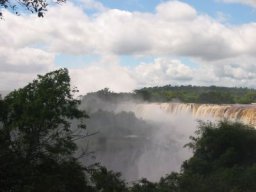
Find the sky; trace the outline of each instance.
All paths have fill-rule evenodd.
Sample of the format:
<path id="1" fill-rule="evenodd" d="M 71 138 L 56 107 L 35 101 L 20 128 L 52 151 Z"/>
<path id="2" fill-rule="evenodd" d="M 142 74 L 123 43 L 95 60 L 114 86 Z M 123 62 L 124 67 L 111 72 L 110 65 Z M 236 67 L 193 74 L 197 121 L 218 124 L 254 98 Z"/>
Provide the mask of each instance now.
<path id="1" fill-rule="evenodd" d="M 72 85 L 77 87 L 81 94 L 99 90 L 107 87 L 116 92 L 128 92 L 142 87 L 170 85 L 195 85 L 206 86 L 210 85 L 234 87 L 245 87 L 256 88 L 256 0 L 186 0 L 182 1 L 174 0 L 131 0 L 127 1 L 115 0 L 73 0 L 61 5 L 51 5 L 43 18 L 39 18 L 35 15 L 23 13 L 18 17 L 7 10 L 3 10 L 4 19 L 0 20 L 0 90 L 5 91 L 20 88 L 37 77 L 37 74 L 43 74 L 64 67 L 69 69 Z"/>

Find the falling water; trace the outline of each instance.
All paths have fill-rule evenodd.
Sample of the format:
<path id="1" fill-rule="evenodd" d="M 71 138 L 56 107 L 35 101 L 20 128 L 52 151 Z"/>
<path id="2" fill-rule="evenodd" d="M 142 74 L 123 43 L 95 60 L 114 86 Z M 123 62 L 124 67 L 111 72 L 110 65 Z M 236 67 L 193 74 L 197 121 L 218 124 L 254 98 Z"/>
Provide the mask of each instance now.
<path id="1" fill-rule="evenodd" d="M 160 177 L 173 171 L 179 171 L 182 162 L 192 156 L 191 151 L 183 147 L 189 140 L 189 136 L 193 135 L 198 124 L 196 120 L 216 120 L 225 119 L 242 122 L 256 127 L 256 105 L 223 105 L 183 103 L 149 103 L 127 102 L 112 104 L 98 101 L 99 105 L 90 107 L 94 109 L 91 113 L 91 118 L 88 123 L 88 129 L 99 131 L 98 135 L 92 138 L 91 144 L 92 148 L 95 152 L 96 161 L 98 161 L 110 169 L 121 172 L 124 178 L 130 181 L 145 177 L 153 181 L 158 180 Z"/>

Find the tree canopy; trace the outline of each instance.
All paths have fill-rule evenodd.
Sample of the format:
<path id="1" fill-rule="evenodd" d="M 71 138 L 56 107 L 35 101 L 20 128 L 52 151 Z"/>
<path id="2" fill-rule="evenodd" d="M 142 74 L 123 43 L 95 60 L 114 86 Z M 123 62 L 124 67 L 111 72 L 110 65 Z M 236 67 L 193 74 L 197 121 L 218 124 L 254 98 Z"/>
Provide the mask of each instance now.
<path id="1" fill-rule="evenodd" d="M 245 192 L 256 191 L 256 186 L 255 182 L 256 174 L 256 152 L 255 148 L 256 144 L 256 130 L 252 127 L 238 123 L 234 123 L 223 121 L 217 124 L 207 123 L 202 123 L 198 132 L 198 137 L 192 137 L 192 142 L 188 145 L 193 149 L 194 153 L 192 158 L 184 162 L 182 168 L 182 175 L 180 181 L 181 191 L 190 192 L 210 191 L 227 192 Z"/>
<path id="2" fill-rule="evenodd" d="M 173 102 L 196 103 L 219 104 L 233 104 L 237 103 L 242 104 L 247 104 L 256 103 L 256 90 L 248 88 L 227 87 L 207 86 L 195 86 L 187 85 L 177 86 L 167 85 L 162 87 L 150 87 L 138 89 L 131 93 L 115 93 L 106 88 L 102 90 L 96 91 L 98 92 L 89 93 L 84 97 L 85 99 L 94 96 L 96 96 L 100 98 L 109 102 L 114 102 L 132 100 L 139 100 L 143 99 L 144 101 L 151 102 Z"/>
<path id="3" fill-rule="evenodd" d="M 228 87 L 206 86 L 192 86 L 190 85 L 176 86 L 167 85 L 162 87 L 151 87 L 139 89 L 135 91 L 136 96 L 141 96 L 144 100 L 152 102 L 167 102 L 176 100 L 187 103 L 201 103 L 222 104 L 231 104 L 235 103 L 248 104 L 256 102 L 256 90 L 247 88 Z"/>
<path id="4" fill-rule="evenodd" d="M 84 191 L 86 187 L 86 178 L 84 172 L 84 168 L 74 156 L 77 146 L 74 141 L 85 128 L 85 120 L 87 116 L 85 112 L 78 109 L 79 100 L 73 98 L 73 94 L 76 90 L 72 89 L 70 85 L 70 80 L 67 69 L 62 69 L 48 73 L 43 76 L 38 76 L 38 78 L 23 88 L 13 91 L 0 101 L 0 186 L 1 190 L 6 191 L 71 191 L 76 188 L 76 191 Z M 75 128 L 71 128 L 70 120 L 79 118 L 80 124 Z"/>
<path id="5" fill-rule="evenodd" d="M 43 17 L 45 12 L 47 11 L 47 8 L 49 4 L 51 1 L 45 0 L 19 0 L 15 1 L 9 0 L 0 0 L 0 8 L 2 7 L 11 11 L 18 15 L 22 12 L 27 11 L 31 13 L 35 13 L 39 16 L 37 17 Z M 66 0 L 56 0 L 56 3 L 61 3 L 66 2 Z M 2 13 L 0 9 L 0 17 L 2 17 Z"/>
<path id="6" fill-rule="evenodd" d="M 251 192 L 256 191 L 256 185 L 255 181 L 256 175 L 256 152 L 255 148 L 256 144 L 256 130 L 252 127 L 238 123 L 234 123 L 225 121 L 222 121 L 216 124 L 210 123 L 202 123 L 197 131 L 197 135 L 191 138 L 191 143 L 187 144 L 193 151 L 193 156 L 182 164 L 181 173 L 172 173 L 164 177 L 157 183 L 153 183 L 146 180 L 143 180 L 133 186 L 132 191 L 135 192 L 144 192 L 148 191 L 157 192 L 224 192 Z"/>

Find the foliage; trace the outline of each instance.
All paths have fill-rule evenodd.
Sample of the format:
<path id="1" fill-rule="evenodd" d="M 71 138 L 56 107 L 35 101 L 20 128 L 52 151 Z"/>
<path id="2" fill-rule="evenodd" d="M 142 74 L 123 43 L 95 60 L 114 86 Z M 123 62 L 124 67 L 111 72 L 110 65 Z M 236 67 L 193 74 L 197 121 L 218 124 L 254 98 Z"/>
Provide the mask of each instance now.
<path id="1" fill-rule="evenodd" d="M 95 191 L 106 192 L 126 192 L 127 190 L 126 183 L 120 178 L 121 174 L 119 173 L 115 173 L 112 171 L 107 170 L 105 167 L 98 165 L 93 170 L 91 176 L 91 180 L 94 185 L 95 185 L 94 189 Z"/>
<path id="2" fill-rule="evenodd" d="M 201 124 L 197 137 L 192 137 L 192 141 L 189 145 L 194 151 L 193 157 L 183 163 L 182 170 L 182 175 L 180 179 L 180 183 L 181 191 L 187 192 L 200 191 L 217 191 L 221 192 L 228 191 L 247 192 L 256 190 L 256 186 L 253 178 L 256 176 L 256 151 L 253 146 L 256 146 L 256 131 L 254 128 L 238 123 L 231 123 L 226 121 L 222 121 L 217 124 L 207 123 Z"/>
<path id="3" fill-rule="evenodd" d="M 8 0 L 0 0 L 0 8 L 2 7 L 9 10 L 13 11 L 14 13 L 18 15 L 22 12 L 27 11 L 31 13 L 35 13 L 39 16 L 37 17 L 43 17 L 45 12 L 47 11 L 48 4 L 51 2 L 47 0 L 20 0 L 16 1 Z M 61 3 L 66 2 L 66 0 L 56 0 L 56 3 Z M 0 17 L 2 17 L 2 13 L 0 10 Z"/>
<path id="4" fill-rule="evenodd" d="M 174 172 L 164 177 L 162 177 L 159 182 L 151 182 L 144 178 L 135 183 L 134 183 L 132 187 L 130 187 L 130 192 L 179 192 L 180 186 L 179 187 L 180 174 Z"/>
<path id="5" fill-rule="evenodd" d="M 196 136 L 191 138 L 191 142 L 187 146 L 193 150 L 193 156 L 188 160 L 184 162 L 180 173 L 173 172 L 165 177 L 161 178 L 159 182 L 155 183 L 148 181 L 144 179 L 134 184 L 130 189 L 131 192 L 207 192 L 251 192 L 256 191 L 256 186 L 255 182 L 256 174 L 256 151 L 253 146 L 256 146 L 256 131 L 254 128 L 238 123 L 234 123 L 223 121 L 217 124 L 209 123 L 201 123 Z"/>
<path id="6" fill-rule="evenodd" d="M 208 87 L 192 86 L 191 85 L 185 86 L 174 86 L 168 85 L 161 87 L 152 87 L 135 90 L 136 96 L 141 96 L 144 100 L 152 102 L 161 102 L 178 101 L 190 103 L 201 103 L 224 104 L 229 104 L 238 103 L 247 104 L 256 102 L 256 90 L 252 89 L 244 88 L 234 88 L 220 87 L 212 86 Z"/>
<path id="7" fill-rule="evenodd" d="M 158 187 L 157 183 L 155 183 L 151 182 L 144 178 L 145 179 L 142 179 L 136 183 L 135 182 L 131 188 L 130 187 L 130 192 L 156 192 L 158 191 Z"/>
<path id="8" fill-rule="evenodd" d="M 221 87 L 211 86 L 207 87 L 195 86 L 187 85 L 189 86 L 175 86 L 167 85 L 162 87 L 151 87 L 139 89 L 135 90 L 134 93 L 115 93 L 106 88 L 102 90 L 96 91 L 98 92 L 88 93 L 85 97 L 84 95 L 84 100 L 91 98 L 96 96 L 108 102 L 113 102 L 128 101 L 132 100 L 134 101 L 139 100 L 143 100 L 149 102 L 173 102 L 196 103 L 224 104 L 232 104 L 236 103 L 245 104 L 256 103 L 256 90 L 247 88 L 235 88 Z"/>
<path id="9" fill-rule="evenodd" d="M 77 147 L 74 140 L 80 137 L 77 132 L 85 129 L 84 120 L 88 117 L 84 111 L 80 111 L 77 107 L 80 101 L 73 98 L 73 93 L 77 91 L 70 88 L 70 80 L 67 69 L 61 69 L 42 76 L 38 76 L 38 78 L 23 88 L 12 92 L 0 101 L 0 188 L 4 191 L 70 191 L 74 189 L 77 191 L 84 191 L 87 186 L 83 167 L 74 156 Z M 79 119 L 80 123 L 76 129 L 71 129 L 70 119 Z"/>

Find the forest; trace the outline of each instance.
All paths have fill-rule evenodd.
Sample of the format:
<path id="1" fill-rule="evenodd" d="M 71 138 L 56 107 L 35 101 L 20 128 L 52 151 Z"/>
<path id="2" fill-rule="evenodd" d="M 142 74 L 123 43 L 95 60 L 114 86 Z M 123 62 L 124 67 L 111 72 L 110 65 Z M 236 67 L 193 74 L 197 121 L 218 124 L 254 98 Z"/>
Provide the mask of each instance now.
<path id="1" fill-rule="evenodd" d="M 115 93 L 107 88 L 103 89 L 99 91 L 88 94 L 85 96 L 96 95 L 109 101 L 117 101 L 130 99 L 141 99 L 148 102 L 177 102 L 190 103 L 213 104 L 247 104 L 256 103 L 256 90 L 248 88 L 227 87 L 207 86 L 199 86 L 185 85 L 177 86 L 168 85 L 161 87 L 147 87 L 135 90 L 133 93 Z"/>
<path id="2" fill-rule="evenodd" d="M 194 136 L 190 137 L 190 142 L 184 146 L 191 149 L 193 153 L 192 157 L 183 162 L 179 172 L 173 172 L 162 176 L 158 182 L 152 182 L 144 178 L 131 183 L 123 180 L 120 173 L 116 173 L 95 162 L 90 165 L 84 165 L 80 160 L 88 155 L 87 151 L 79 150 L 77 142 L 95 136 L 87 132 L 86 123 L 89 117 L 86 112 L 79 108 L 80 100 L 73 98 L 77 90 L 71 88 L 67 69 L 60 69 L 41 76 L 23 88 L 15 90 L 0 100 L 0 185 L 1 191 L 8 192 L 14 191 L 21 192 L 47 191 L 52 192 L 69 192 L 73 191 L 82 192 L 88 191 L 93 192 L 196 192 L 214 191 L 225 192 L 250 192 L 256 190 L 254 178 L 256 177 L 256 150 L 252 147 L 256 145 L 256 130 L 249 126 L 234 122 L 222 121 L 217 123 L 201 122 Z M 128 114 L 130 119 L 134 119 L 133 114 Z M 100 112 L 102 116 L 109 115 Z"/>

